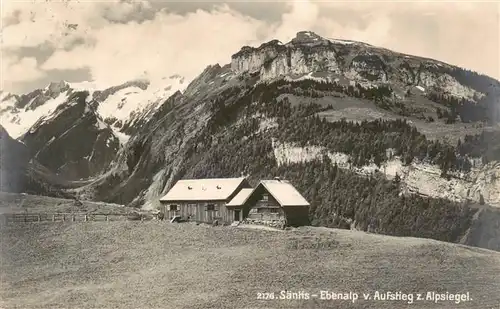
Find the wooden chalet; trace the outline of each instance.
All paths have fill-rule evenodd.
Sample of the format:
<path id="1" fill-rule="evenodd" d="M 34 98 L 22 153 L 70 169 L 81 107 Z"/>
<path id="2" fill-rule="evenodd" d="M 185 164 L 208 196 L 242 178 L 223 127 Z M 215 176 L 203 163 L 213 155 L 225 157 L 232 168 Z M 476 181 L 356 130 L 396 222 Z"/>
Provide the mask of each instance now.
<path id="1" fill-rule="evenodd" d="M 243 220 L 242 212 L 240 207 L 233 207 L 229 208 L 225 205 L 230 201 L 243 189 L 252 187 L 244 176 L 239 178 L 223 178 L 201 179 L 193 179 L 179 180 L 160 201 L 165 206 L 166 215 L 170 218 L 176 216 L 180 216 L 182 220 L 187 220 L 206 223 L 211 223 L 216 220 L 223 224 L 229 224 L 235 221 L 239 221 Z"/>
<path id="2" fill-rule="evenodd" d="M 277 225 L 294 226 L 309 225 L 309 209 L 310 205 L 304 197 L 288 181 L 277 178 L 273 180 L 263 180 L 253 189 L 243 189 L 225 206 L 229 209 L 242 209 L 244 218 L 246 222 L 250 223 L 268 225 Z"/>
<path id="3" fill-rule="evenodd" d="M 244 221 L 248 223 L 278 226 L 300 226 L 309 224 L 308 214 L 310 205 L 300 193 L 287 181 L 278 179 L 270 180 L 262 180 L 255 188 L 251 187 L 246 178 L 239 178 L 196 179 L 179 180 L 165 196 L 159 200 L 165 206 L 166 215 L 170 218 L 177 216 L 184 220 L 208 223 L 218 220 L 222 224 L 229 224 Z"/>

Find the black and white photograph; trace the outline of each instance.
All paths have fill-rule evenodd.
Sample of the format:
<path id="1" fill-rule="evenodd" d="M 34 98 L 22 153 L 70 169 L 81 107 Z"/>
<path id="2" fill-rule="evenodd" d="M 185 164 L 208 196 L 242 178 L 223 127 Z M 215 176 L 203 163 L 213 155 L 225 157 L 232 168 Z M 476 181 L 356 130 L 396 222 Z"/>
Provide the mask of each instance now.
<path id="1" fill-rule="evenodd" d="M 187 1 L 153 0 L 4 0 L 0 2 L 1 19 L 0 104 L 0 309 L 406 309 L 500 309 L 500 1 L 392 0 Z"/>

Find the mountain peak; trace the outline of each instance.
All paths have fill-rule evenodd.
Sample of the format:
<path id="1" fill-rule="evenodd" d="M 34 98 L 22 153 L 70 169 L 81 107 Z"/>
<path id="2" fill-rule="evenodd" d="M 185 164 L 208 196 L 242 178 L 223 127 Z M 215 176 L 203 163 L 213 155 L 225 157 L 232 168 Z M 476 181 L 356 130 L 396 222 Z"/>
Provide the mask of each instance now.
<path id="1" fill-rule="evenodd" d="M 45 89 L 52 93 L 59 93 L 63 91 L 67 88 L 69 88 L 69 83 L 63 80 L 62 80 L 58 82 L 51 82 L 47 85 Z"/>
<path id="2" fill-rule="evenodd" d="M 318 41 L 325 40 L 324 38 L 311 31 L 299 31 L 294 39 L 292 39 L 292 43 L 305 43 L 314 42 Z"/>

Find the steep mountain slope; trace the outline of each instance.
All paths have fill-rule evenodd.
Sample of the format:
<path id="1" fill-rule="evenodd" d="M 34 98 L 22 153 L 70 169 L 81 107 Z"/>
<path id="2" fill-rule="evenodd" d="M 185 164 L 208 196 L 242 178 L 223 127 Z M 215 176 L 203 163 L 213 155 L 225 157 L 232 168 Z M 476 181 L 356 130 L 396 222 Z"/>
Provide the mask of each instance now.
<path id="1" fill-rule="evenodd" d="M 8 93 L 2 92 L 0 98 L 1 98 L 0 107 L 0 118 L 2 124 L 13 138 L 17 138 L 26 132 L 40 117 L 48 115 L 56 109 L 60 104 L 64 104 L 71 90 L 68 84 L 64 82 L 58 83 L 51 83 L 44 89 L 38 89 L 32 92 L 18 96 Z"/>
<path id="2" fill-rule="evenodd" d="M 24 189 L 24 174 L 22 171 L 26 170 L 29 161 L 28 150 L 23 144 L 11 138 L 5 129 L 0 124 L 0 191 L 22 192 Z"/>
<path id="3" fill-rule="evenodd" d="M 106 123 L 110 124 L 116 135 L 120 137 L 122 142 L 126 142 L 131 132 L 127 130 L 130 126 L 147 120 L 149 115 L 167 98 L 176 91 L 184 88 L 185 82 L 184 78 L 176 75 L 157 81 L 151 81 L 144 79 L 133 80 L 110 88 L 102 89 L 90 82 L 70 83 L 64 81 L 51 83 L 45 88 L 36 90 L 20 96 L 4 92 L 0 92 L 0 120 L 11 136 L 18 138 L 42 117 L 46 117 L 60 106 L 68 103 L 68 98 L 73 92 L 84 91 L 88 92 L 87 103 L 91 103 L 98 114 Z"/>
<path id="4" fill-rule="evenodd" d="M 67 183 L 59 177 L 52 173 L 34 159 L 30 160 L 29 149 L 22 143 L 10 137 L 6 130 L 0 124 L 0 191 L 5 192 L 23 192 L 62 197 L 70 197 L 71 195 L 64 192 L 63 188 L 67 188 Z"/>
<path id="5" fill-rule="evenodd" d="M 125 141 L 134 132 L 133 127 L 139 127 L 143 123 L 148 120 L 160 105 L 171 95 L 177 91 L 182 91 L 185 87 L 185 79 L 177 74 L 157 80 L 140 79 L 131 81 L 103 90 L 99 90 L 85 83 L 76 84 L 72 84 L 73 88 L 85 90 L 89 91 L 90 95 L 88 102 L 92 101 L 98 113 L 114 130 Z"/>
<path id="6" fill-rule="evenodd" d="M 44 89 L 36 90 L 28 94 L 19 96 L 1 92 L 0 101 L 0 114 L 2 123 L 10 134 L 22 141 L 28 147 L 30 156 L 53 172 L 71 180 L 91 177 L 103 172 L 114 157 L 119 147 L 125 143 L 133 132 L 133 128 L 141 126 L 171 93 L 183 87 L 184 79 L 179 76 L 171 76 L 160 81 L 136 80 L 103 90 L 99 90 L 90 83 L 70 83 L 64 82 L 52 83 Z"/>
<path id="7" fill-rule="evenodd" d="M 136 127 L 137 132 L 119 153 L 109 172 L 94 184 L 80 189 L 79 193 L 91 198 L 119 200 L 128 203 L 134 200 L 134 204 L 138 205 L 144 201 L 144 195 L 149 200 L 155 200 L 159 191 L 163 191 L 163 187 L 149 191 L 145 190 L 152 182 L 152 178 L 155 173 L 159 177 L 174 177 L 183 167 L 183 163 L 190 144 L 200 131 L 205 129 L 210 114 L 206 107 L 209 103 L 219 93 L 233 85 L 244 87 L 244 83 L 230 78 L 232 75 L 228 66 L 222 68 L 217 65 L 208 68 L 186 88 L 183 95 L 180 91 L 173 94 L 154 114 L 151 119 L 138 128 Z M 187 101 L 184 94 L 195 99 Z M 213 84 L 217 92 L 210 90 Z M 163 186 L 164 180 L 160 182 L 159 186 Z M 217 76 L 218 71 L 223 73 Z"/>
<path id="8" fill-rule="evenodd" d="M 26 146 L 29 151 L 30 158 L 34 158 L 44 166 L 67 179 L 87 178 L 103 171 L 109 164 L 116 154 L 119 147 L 119 141 L 112 131 L 86 102 L 87 92 L 75 92 L 70 95 L 64 104 L 57 107 L 53 113 L 48 116 L 43 116 L 24 134 L 19 138 Z"/>

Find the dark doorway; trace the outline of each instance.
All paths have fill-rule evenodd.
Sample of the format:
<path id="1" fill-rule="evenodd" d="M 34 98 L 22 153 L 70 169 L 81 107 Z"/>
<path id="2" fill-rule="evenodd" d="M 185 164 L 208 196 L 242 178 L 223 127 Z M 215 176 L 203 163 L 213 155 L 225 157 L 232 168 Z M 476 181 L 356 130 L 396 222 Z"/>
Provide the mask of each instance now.
<path id="1" fill-rule="evenodd" d="M 234 221 L 240 221 L 240 210 L 234 210 Z"/>

